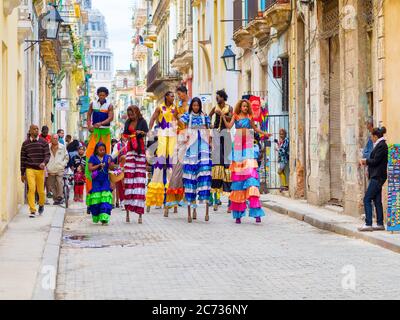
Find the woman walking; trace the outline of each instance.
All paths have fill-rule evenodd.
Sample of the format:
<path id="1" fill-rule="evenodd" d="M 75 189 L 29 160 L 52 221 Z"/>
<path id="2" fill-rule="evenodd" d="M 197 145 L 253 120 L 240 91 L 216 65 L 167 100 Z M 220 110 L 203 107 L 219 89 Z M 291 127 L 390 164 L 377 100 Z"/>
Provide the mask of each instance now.
<path id="1" fill-rule="evenodd" d="M 88 162 L 88 168 L 91 173 L 92 187 L 87 196 L 86 201 L 89 210 L 92 215 L 92 219 L 94 223 L 101 222 L 104 226 L 109 223 L 112 207 L 113 200 L 112 195 L 112 191 L 110 187 L 109 170 L 115 167 L 111 160 L 111 156 L 106 153 L 106 145 L 102 142 L 100 142 L 95 145 L 94 153 L 90 158 Z"/>
<path id="2" fill-rule="evenodd" d="M 146 122 L 137 106 L 131 106 L 127 108 L 128 120 L 126 121 L 123 135 L 128 139 L 127 144 L 127 151 L 124 169 L 124 188 L 125 192 L 123 201 L 126 212 L 126 222 L 130 222 L 130 218 L 129 213 L 132 212 L 138 214 L 138 223 L 142 224 L 142 215 L 144 214 L 145 202 L 146 172 L 145 136 L 149 130 Z"/>
<path id="3" fill-rule="evenodd" d="M 357 230 L 362 231 L 360 232 L 379 230 L 385 230 L 383 218 L 382 193 L 382 188 L 387 179 L 388 149 L 384 136 L 386 133 L 386 127 L 374 128 L 372 132 L 373 149 L 369 158 L 360 160 L 360 165 L 368 165 L 368 170 L 369 184 L 364 198 L 365 220 L 365 225 Z M 377 222 L 377 227 L 373 226 L 372 201 L 374 202 L 376 210 Z"/>
<path id="4" fill-rule="evenodd" d="M 212 165 L 210 152 L 209 137 L 210 118 L 202 112 L 202 107 L 201 100 L 195 96 L 190 104 L 188 112 L 182 115 L 180 121 L 187 126 L 187 140 L 186 144 L 187 148 L 183 162 L 183 179 L 185 199 L 188 204 L 188 223 L 192 222 L 191 207 L 193 207 L 193 219 L 197 218 L 196 206 L 197 208 L 196 199 L 200 202 L 206 201 L 206 210 L 205 221 L 209 221 L 209 208 L 208 201 L 210 197 L 211 183 L 212 179 L 211 175 Z"/>
<path id="5" fill-rule="evenodd" d="M 237 224 L 241 224 L 241 218 L 245 216 L 247 205 L 249 206 L 249 216 L 256 218 L 257 223 L 261 223 L 261 217 L 265 215 L 259 199 L 260 195 L 259 189 L 260 185 L 258 171 L 257 155 L 254 149 L 254 133 L 251 129 L 258 133 L 265 134 L 268 138 L 270 135 L 257 128 L 252 118 L 252 110 L 249 100 L 241 100 L 235 105 L 234 114 L 230 122 L 227 121 L 226 116 L 222 116 L 227 128 L 232 128 L 235 124 L 236 131 L 234 139 L 234 143 L 233 160 L 230 166 L 230 170 L 232 175 L 232 181 L 230 198 L 230 208 Z"/>
<path id="6" fill-rule="evenodd" d="M 287 191 L 288 189 L 287 178 L 288 174 L 289 156 L 289 139 L 288 139 L 286 130 L 282 127 L 279 131 L 279 140 L 275 140 L 275 143 L 277 143 L 276 148 L 277 153 L 278 151 L 278 174 L 280 178 L 280 182 L 281 184 L 280 188 L 280 192 Z"/>

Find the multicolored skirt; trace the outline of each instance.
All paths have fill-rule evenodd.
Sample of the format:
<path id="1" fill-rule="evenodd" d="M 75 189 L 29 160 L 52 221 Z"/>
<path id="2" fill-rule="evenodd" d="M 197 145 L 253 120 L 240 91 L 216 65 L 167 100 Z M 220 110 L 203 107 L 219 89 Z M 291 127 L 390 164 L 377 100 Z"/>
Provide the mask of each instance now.
<path id="1" fill-rule="evenodd" d="M 94 187 L 87 196 L 86 201 L 89 211 L 92 215 L 92 219 L 94 223 L 102 222 L 103 223 L 107 223 L 110 221 L 110 217 L 112 209 L 113 199 L 112 192 L 108 190 L 102 190 L 96 191 Z"/>
<path id="2" fill-rule="evenodd" d="M 232 179 L 230 199 L 230 209 L 232 210 L 233 218 L 242 218 L 245 214 L 247 207 L 249 207 L 249 216 L 255 218 L 265 216 L 264 210 L 262 209 L 260 199 L 260 190 L 259 192 L 260 183 L 258 174 L 257 151 L 254 147 L 253 140 L 250 133 L 247 131 L 237 131 L 234 141 L 233 163 L 230 166 L 231 175 Z"/>
<path id="3" fill-rule="evenodd" d="M 230 155 L 225 153 L 230 153 L 232 142 L 230 135 L 228 135 L 214 137 L 212 141 L 213 146 L 212 150 L 214 150 L 212 157 L 212 179 L 211 192 L 222 192 L 229 193 L 231 190 L 231 174 L 229 169 L 230 159 Z"/>
<path id="4" fill-rule="evenodd" d="M 111 154 L 111 135 L 110 128 L 94 128 L 92 133 L 90 134 L 86 151 L 86 158 L 89 159 L 93 155 L 96 144 L 101 141 L 102 142 L 106 145 L 106 152 L 107 154 Z M 92 177 L 88 167 L 89 163 L 88 161 L 86 162 L 85 173 L 87 182 L 86 183 L 86 189 L 88 193 L 92 188 Z"/>
<path id="5" fill-rule="evenodd" d="M 145 202 L 146 173 L 146 158 L 145 154 L 139 154 L 135 151 L 129 151 L 126 156 L 126 162 L 124 168 L 124 191 L 125 189 L 123 204 L 126 210 L 130 212 L 134 212 L 138 214 L 144 214 Z"/>
<path id="6" fill-rule="evenodd" d="M 174 161 L 173 157 L 174 155 L 177 137 L 175 136 L 165 136 L 161 134 L 158 135 L 158 139 L 157 154 L 154 161 L 153 168 L 153 172 L 151 181 L 148 185 L 147 190 L 146 202 L 146 206 L 162 206 L 164 202 L 165 194 L 172 174 L 172 170 Z M 164 175 L 166 178 L 166 183 L 164 183 Z"/>
<path id="7" fill-rule="evenodd" d="M 202 139 L 199 130 L 197 133 L 197 140 L 193 143 L 190 146 L 185 153 L 183 169 L 183 181 L 185 196 L 185 201 L 189 204 L 195 203 L 196 200 L 201 201 L 209 200 L 210 196 L 211 184 L 212 179 L 211 174 L 212 163 L 211 161 L 210 146 L 206 141 Z"/>

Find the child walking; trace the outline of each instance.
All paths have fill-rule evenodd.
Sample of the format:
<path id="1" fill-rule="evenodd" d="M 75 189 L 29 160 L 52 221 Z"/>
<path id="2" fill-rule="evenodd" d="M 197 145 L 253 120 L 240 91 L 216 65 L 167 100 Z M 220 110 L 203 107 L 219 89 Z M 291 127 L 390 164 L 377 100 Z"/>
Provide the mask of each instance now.
<path id="1" fill-rule="evenodd" d="M 83 165 L 79 165 L 77 168 L 76 172 L 74 174 L 74 201 L 77 202 L 83 202 L 84 188 L 86 181 L 86 179 Z"/>
<path id="2" fill-rule="evenodd" d="M 230 166 L 230 170 L 232 174 L 232 181 L 230 198 L 230 208 L 237 224 L 241 224 L 241 218 L 245 216 L 247 205 L 249 208 L 249 216 L 255 218 L 257 223 L 261 223 L 261 217 L 265 215 L 259 199 L 260 195 L 259 189 L 260 185 L 258 170 L 258 165 L 257 161 L 258 155 L 254 147 L 254 131 L 261 134 L 265 134 L 269 138 L 269 134 L 257 128 L 253 120 L 250 101 L 246 100 L 240 100 L 236 105 L 234 111 L 234 115 L 229 123 L 224 115 L 223 118 L 227 128 L 232 128 L 235 124 L 236 131 L 234 139 L 234 143 L 233 160 Z"/>
<path id="3" fill-rule="evenodd" d="M 92 188 L 88 193 L 86 201 L 89 211 L 92 215 L 92 219 L 94 223 L 100 222 L 106 226 L 109 222 L 113 203 L 112 190 L 110 186 L 109 170 L 118 167 L 112 163 L 110 155 L 106 154 L 106 145 L 102 142 L 100 142 L 95 145 L 94 153 L 90 158 L 88 162 L 88 168 L 91 173 L 92 183 Z"/>

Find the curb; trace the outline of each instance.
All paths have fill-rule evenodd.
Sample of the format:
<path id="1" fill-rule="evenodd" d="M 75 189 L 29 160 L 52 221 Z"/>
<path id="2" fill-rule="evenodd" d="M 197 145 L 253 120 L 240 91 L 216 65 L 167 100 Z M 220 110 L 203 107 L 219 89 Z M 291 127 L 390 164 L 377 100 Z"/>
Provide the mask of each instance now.
<path id="1" fill-rule="evenodd" d="M 330 221 L 325 221 L 321 219 L 316 218 L 307 213 L 300 210 L 294 212 L 293 209 L 288 209 L 276 203 L 272 204 L 267 203 L 263 202 L 262 206 L 283 215 L 286 215 L 290 217 L 306 223 L 323 230 L 328 231 L 345 236 L 354 238 L 366 241 L 372 244 L 379 246 L 397 253 L 400 253 L 400 245 L 387 240 L 374 237 L 369 233 L 364 233 L 354 230 L 350 227 L 344 223 L 337 223 Z"/>
<path id="2" fill-rule="evenodd" d="M 38 275 L 36 281 L 32 297 L 32 300 L 55 300 L 55 295 L 60 249 L 63 231 L 64 221 L 66 212 L 66 208 L 57 208 L 53 218 L 48 236 L 43 253 L 42 259 Z"/>

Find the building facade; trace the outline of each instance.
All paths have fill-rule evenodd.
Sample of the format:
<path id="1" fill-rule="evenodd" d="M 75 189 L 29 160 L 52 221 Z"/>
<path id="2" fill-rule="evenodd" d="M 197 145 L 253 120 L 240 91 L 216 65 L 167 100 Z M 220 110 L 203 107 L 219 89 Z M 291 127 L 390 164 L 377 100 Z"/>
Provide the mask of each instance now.
<path id="1" fill-rule="evenodd" d="M 164 96 L 167 91 L 175 91 L 180 82 L 181 78 L 177 70 L 170 64 L 174 56 L 174 48 L 173 39 L 175 39 L 177 32 L 177 21 L 176 17 L 177 13 L 177 6 L 175 1 L 165 0 L 155 0 L 151 2 L 151 12 L 152 18 L 151 23 L 155 28 L 155 32 L 157 38 L 152 51 L 153 55 L 151 59 L 153 63 L 148 72 L 146 82 L 147 87 L 146 91 L 153 94 L 153 101 L 155 105 L 158 105 L 164 101 Z"/>
<path id="2" fill-rule="evenodd" d="M 107 28 L 104 16 L 98 9 L 90 8 L 88 11 L 88 22 L 85 26 L 86 32 L 86 41 L 89 42 L 90 47 L 88 55 L 91 63 L 90 95 L 91 100 L 96 98 L 96 91 L 98 87 L 106 87 L 110 90 L 112 85 L 113 75 L 113 55 L 111 50 L 108 45 L 108 41 Z"/>

